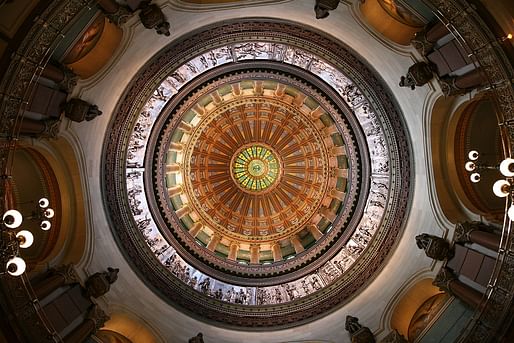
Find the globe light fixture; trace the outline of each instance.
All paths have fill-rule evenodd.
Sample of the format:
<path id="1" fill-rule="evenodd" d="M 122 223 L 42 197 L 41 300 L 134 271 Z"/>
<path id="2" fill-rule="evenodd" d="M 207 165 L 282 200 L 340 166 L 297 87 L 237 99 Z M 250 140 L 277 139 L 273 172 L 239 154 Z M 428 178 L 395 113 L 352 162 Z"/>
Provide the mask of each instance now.
<path id="1" fill-rule="evenodd" d="M 514 177 L 514 159 L 510 158 L 507 158 L 501 162 L 499 167 L 500 171 L 504 176 L 509 177 Z"/>
<path id="2" fill-rule="evenodd" d="M 493 193 L 498 197 L 507 197 L 510 193 L 510 186 L 511 186 L 509 182 L 505 180 L 499 180 L 494 183 L 493 188 Z"/>
<path id="3" fill-rule="evenodd" d="M 43 214 L 46 218 L 50 218 L 49 219 L 54 217 L 54 210 L 50 208 L 47 208 L 43 213 Z"/>
<path id="4" fill-rule="evenodd" d="M 464 167 L 466 171 L 470 172 L 470 180 L 472 183 L 476 183 L 480 182 L 481 178 L 481 172 L 485 170 L 498 170 L 500 167 L 487 165 L 483 164 L 477 162 L 480 156 L 479 152 L 475 150 L 468 151 L 468 158 L 469 160 L 465 163 Z M 506 163 L 503 168 L 507 171 L 511 169 L 512 176 L 514 176 L 514 163 Z M 514 160 L 511 161 L 514 162 Z"/>
<path id="5" fill-rule="evenodd" d="M 42 198 L 39 200 L 39 204 L 40 208 L 47 208 L 49 205 L 49 200 L 46 198 Z"/>
<path id="6" fill-rule="evenodd" d="M 20 248 L 28 248 L 32 245 L 34 241 L 34 237 L 32 233 L 30 231 L 26 230 L 20 230 L 16 235 L 16 236 L 18 239 Z"/>
<path id="7" fill-rule="evenodd" d="M 512 205 L 510 206 L 508 212 L 507 210 L 507 215 L 510 221 L 514 221 L 514 204 L 510 204 Z"/>
<path id="8" fill-rule="evenodd" d="M 15 229 L 19 227 L 21 225 L 23 218 L 20 212 L 16 210 L 12 209 L 14 210 L 9 210 L 5 212 L 2 218 L 3 222 L 4 225 L 9 229 Z"/>
<path id="9" fill-rule="evenodd" d="M 506 179 L 501 179 L 496 181 L 493 185 L 493 193 L 500 198 L 505 197 L 510 205 L 507 211 L 507 215 L 510 221 L 514 221 L 514 159 L 508 157 L 501 162 L 499 166 L 499 170 Z"/>
<path id="10" fill-rule="evenodd" d="M 478 151 L 474 150 L 470 150 L 472 151 L 469 151 L 468 156 L 469 160 L 474 161 L 476 161 L 478 159 L 479 155 Z"/>
<path id="11" fill-rule="evenodd" d="M 6 265 L 6 269 L 9 274 L 13 276 L 19 276 L 23 274 L 25 272 L 26 268 L 26 264 L 24 260 L 22 258 L 18 257 L 14 257 L 10 259 L 9 259 Z"/>
<path id="12" fill-rule="evenodd" d="M 478 173 L 472 173 L 470 176 L 470 178 L 471 182 L 476 183 L 478 183 L 481 179 L 481 175 Z"/>
<path id="13" fill-rule="evenodd" d="M 23 223 L 23 216 L 17 209 L 9 209 L 2 215 L 0 223 L 0 265 L 5 265 L 5 271 L 0 270 L 0 274 L 8 274 L 12 276 L 21 276 L 25 271 L 27 266 L 25 261 L 19 255 L 19 249 L 26 249 L 31 247 L 35 240 L 32 232 L 19 228 Z M 55 211 L 49 207 L 50 201 L 46 198 L 40 198 L 36 209 L 28 219 L 36 220 L 40 220 L 40 228 L 44 231 L 51 229 L 51 223 L 49 219 L 54 217 Z"/>
<path id="14" fill-rule="evenodd" d="M 49 220 L 43 220 L 40 225 L 40 228 L 45 231 L 49 230 L 51 228 L 51 224 Z"/>

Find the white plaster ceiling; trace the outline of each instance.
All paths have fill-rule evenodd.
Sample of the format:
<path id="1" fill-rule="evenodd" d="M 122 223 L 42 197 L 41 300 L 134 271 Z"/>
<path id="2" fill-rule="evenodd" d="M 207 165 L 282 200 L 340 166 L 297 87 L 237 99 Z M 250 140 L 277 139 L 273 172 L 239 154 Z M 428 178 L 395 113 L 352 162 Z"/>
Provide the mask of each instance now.
<path id="1" fill-rule="evenodd" d="M 109 311 L 120 310 L 134 314 L 149 326 L 163 342 L 184 342 L 201 331 L 206 342 L 226 343 L 255 342 L 285 342 L 315 340 L 334 342 L 351 342 L 344 326 L 346 314 L 358 317 L 361 324 L 367 326 L 380 338 L 388 333 L 390 313 L 403 288 L 417 280 L 435 274 L 433 262 L 416 247 L 414 237 L 423 232 L 443 236 L 448 234 L 449 224 L 440 211 L 436 200 L 435 187 L 431 181 L 430 142 L 429 132 L 430 110 L 438 92 L 430 85 L 412 90 L 398 87 L 399 78 L 415 60 L 415 49 L 388 43 L 363 24 L 359 17 L 358 1 L 350 5 L 343 3 L 325 19 L 316 21 L 313 10 L 314 0 L 295 0 L 250 7 L 240 7 L 233 5 L 199 11 L 181 8 L 178 1 L 158 1 L 171 25 L 171 37 L 165 37 L 143 27 L 136 15 L 123 25 L 124 35 L 122 45 L 109 65 L 92 79 L 79 82 L 74 95 L 98 105 L 104 114 L 88 123 L 68 123 L 65 135 L 72 140 L 83 171 L 82 181 L 86 196 L 85 204 L 89 213 L 88 251 L 80 266 L 90 273 L 112 266 L 120 269 L 119 278 L 105 298 Z M 326 32 L 348 45 L 370 66 L 377 71 L 391 90 L 403 113 L 406 127 L 412 143 L 412 203 L 404 232 L 383 269 L 369 285 L 344 306 L 316 321 L 287 330 L 258 332 L 234 330 L 218 327 L 187 316 L 168 304 L 141 281 L 123 256 L 109 227 L 101 192 L 101 160 L 103 140 L 109 121 L 126 86 L 146 61 L 168 43 L 196 28 L 223 20 L 245 17 L 260 17 L 284 19 L 300 23 Z"/>

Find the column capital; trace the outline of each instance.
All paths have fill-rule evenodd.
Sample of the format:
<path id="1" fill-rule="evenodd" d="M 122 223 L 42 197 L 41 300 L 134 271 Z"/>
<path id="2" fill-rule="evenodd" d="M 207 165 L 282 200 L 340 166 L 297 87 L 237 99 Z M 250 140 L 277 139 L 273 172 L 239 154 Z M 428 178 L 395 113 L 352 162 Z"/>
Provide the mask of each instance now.
<path id="1" fill-rule="evenodd" d="M 111 318 L 97 305 L 93 305 L 89 311 L 86 317 L 86 319 L 90 320 L 94 323 L 95 327 L 95 331 L 100 329 L 100 328 L 104 326 L 105 322 L 109 320 Z"/>
<path id="2" fill-rule="evenodd" d="M 374 337 L 371 331 L 368 327 L 364 327 L 358 322 L 358 318 L 348 315 L 347 314 L 345 324 L 345 330 L 349 332 L 352 342 L 367 343 L 375 343 Z"/>
<path id="3" fill-rule="evenodd" d="M 471 232 L 476 231 L 493 232 L 494 228 L 488 225 L 478 221 L 471 222 L 463 222 L 455 224 L 454 242 L 465 243 L 472 241 L 470 237 Z"/>
<path id="4" fill-rule="evenodd" d="M 57 275 L 61 276 L 64 280 L 64 285 L 66 285 L 76 283 L 80 283 L 80 279 L 75 269 L 73 264 L 64 264 L 66 265 L 61 265 L 57 267 L 53 268 L 49 270 L 51 274 Z"/>
<path id="5" fill-rule="evenodd" d="M 433 281 L 432 284 L 437 287 L 442 291 L 452 294 L 450 287 L 451 282 L 456 280 L 457 278 L 451 270 L 445 267 L 443 267 L 436 276 Z"/>

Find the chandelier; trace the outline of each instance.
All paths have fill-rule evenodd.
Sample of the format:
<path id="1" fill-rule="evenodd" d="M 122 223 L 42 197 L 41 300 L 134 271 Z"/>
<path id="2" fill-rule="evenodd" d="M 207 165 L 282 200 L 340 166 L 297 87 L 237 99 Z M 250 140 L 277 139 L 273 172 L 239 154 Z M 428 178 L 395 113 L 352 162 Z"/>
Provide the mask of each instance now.
<path id="1" fill-rule="evenodd" d="M 1 274 L 7 273 L 13 276 L 20 276 L 26 271 L 26 262 L 19 255 L 20 248 L 25 249 L 31 247 L 34 241 L 34 237 L 31 232 L 20 228 L 23 222 L 23 216 L 17 209 L 11 209 L 6 211 L 3 215 L 0 223 L 1 227 L 0 256 L 0 263 L 5 266 L 5 270 Z M 46 198 L 41 198 L 38 202 L 37 210 L 32 213 L 27 219 L 35 219 L 40 221 L 40 228 L 45 231 L 50 230 L 51 226 L 50 218 L 53 218 L 55 213 L 53 209 L 49 207 L 49 200 Z"/>

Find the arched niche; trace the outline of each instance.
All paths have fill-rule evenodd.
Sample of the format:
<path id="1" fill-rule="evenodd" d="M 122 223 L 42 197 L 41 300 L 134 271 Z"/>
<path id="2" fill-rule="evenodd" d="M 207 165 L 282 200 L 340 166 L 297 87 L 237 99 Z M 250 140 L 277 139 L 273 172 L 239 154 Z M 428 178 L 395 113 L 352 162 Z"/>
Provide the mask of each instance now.
<path id="1" fill-rule="evenodd" d="M 423 332 L 427 330 L 430 326 L 437 318 L 439 312 L 443 309 L 450 298 L 450 295 L 446 293 L 439 293 L 432 296 L 426 300 L 421 305 L 416 311 L 411 319 L 409 326 L 408 333 L 408 342 L 414 342 L 421 336 Z"/>
<path id="2" fill-rule="evenodd" d="M 37 274 L 40 270 L 45 270 L 50 265 L 55 265 L 71 263 L 77 265 L 85 253 L 86 241 L 86 222 L 84 201 L 81 183 L 79 165 L 75 153 L 66 139 L 60 138 L 55 140 L 27 141 L 21 141 L 15 153 L 13 168 L 13 178 L 16 189 L 12 192 L 21 200 L 17 202 L 37 201 L 41 196 L 46 195 L 50 201 L 50 205 L 55 211 L 51 229 L 42 233 L 38 226 L 40 222 L 35 222 L 36 227 L 29 229 L 35 234 L 35 241 L 33 245 L 35 251 L 33 256 L 27 255 L 30 270 Z M 42 239 L 36 235 L 46 234 L 48 238 Z M 27 206 L 33 206 L 38 204 L 29 202 Z"/>
<path id="3" fill-rule="evenodd" d="M 485 170 L 480 172 L 481 181 L 477 183 L 470 182 L 469 173 L 459 172 L 469 159 L 468 154 L 472 149 L 480 152 L 480 157 L 475 163 L 495 168 L 503 158 L 500 133 L 496 118 L 494 105 L 490 99 L 482 98 L 465 106 L 456 126 L 454 152 L 457 175 L 464 193 L 463 200 L 471 210 L 483 216 L 488 220 L 500 223 L 503 221 L 504 209 L 504 200 L 497 197 L 493 194 L 492 189 L 494 182 L 502 177 L 498 170 Z"/>
<path id="4" fill-rule="evenodd" d="M 95 74 L 106 65 L 114 54 L 121 41 L 123 33 L 120 28 L 106 18 L 103 14 L 100 13 L 94 17 L 90 23 L 72 47 L 67 50 L 62 62 L 76 74 L 83 79 L 89 78 Z"/>
<path id="5" fill-rule="evenodd" d="M 119 312 L 110 315 L 110 319 L 106 322 L 104 326 L 95 336 L 102 338 L 101 342 L 106 343 L 124 343 L 128 342 L 135 343 L 150 343 L 159 342 L 149 328 L 143 323 L 129 314 Z"/>
<path id="6" fill-rule="evenodd" d="M 399 300 L 393 310 L 390 323 L 391 328 L 396 329 L 399 333 L 405 337 L 408 337 L 409 332 L 409 328 L 414 317 L 419 308 L 429 299 L 442 292 L 436 287 L 432 285 L 432 278 L 427 278 L 419 281 L 412 285 L 408 290 L 403 293 L 403 295 Z"/>
<path id="7" fill-rule="evenodd" d="M 106 343 L 133 343 L 131 340 L 122 335 L 117 332 L 110 330 L 102 329 L 95 333 L 95 339 L 93 339 L 97 342 Z"/>
<path id="8" fill-rule="evenodd" d="M 7 208 L 14 208 L 21 212 L 24 218 L 21 229 L 30 231 L 34 237 L 34 242 L 30 248 L 21 249 L 20 254 L 26 260 L 29 271 L 35 269 L 35 265 L 46 260 L 51 256 L 59 237 L 62 225 L 60 188 L 52 166 L 44 156 L 36 150 L 31 148 L 18 148 L 14 153 L 12 163 L 11 178 L 7 179 L 6 190 Z M 55 212 L 54 217 L 50 219 L 51 229 L 47 231 L 41 229 L 40 224 L 43 219 L 41 211 L 38 205 L 38 200 L 43 197 L 49 199 L 50 206 Z"/>
<path id="9" fill-rule="evenodd" d="M 492 194 L 492 185 L 500 176 L 497 171 L 488 170 L 480 172 L 482 180 L 478 183 L 472 183 L 469 178 L 470 174 L 464 168 L 470 150 L 478 150 L 481 154 L 479 163 L 491 166 L 497 165 L 502 159 L 500 136 L 494 109 L 492 102 L 487 97 L 478 97 L 472 100 L 459 103 L 459 98 L 441 98 L 436 101 L 432 111 L 431 132 L 432 162 L 438 201 L 446 217 L 454 223 L 471 219 L 476 220 L 480 216 L 494 222 L 501 222 L 503 215 L 503 201 Z"/>
<path id="10" fill-rule="evenodd" d="M 409 45 L 415 33 L 423 29 L 424 23 L 398 0 L 366 0 L 360 4 L 360 9 L 363 17 L 370 26 L 387 38 L 396 43 L 403 45 Z"/>

